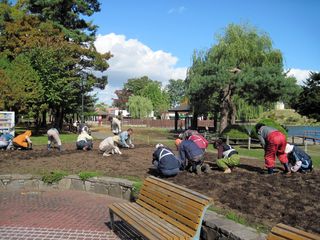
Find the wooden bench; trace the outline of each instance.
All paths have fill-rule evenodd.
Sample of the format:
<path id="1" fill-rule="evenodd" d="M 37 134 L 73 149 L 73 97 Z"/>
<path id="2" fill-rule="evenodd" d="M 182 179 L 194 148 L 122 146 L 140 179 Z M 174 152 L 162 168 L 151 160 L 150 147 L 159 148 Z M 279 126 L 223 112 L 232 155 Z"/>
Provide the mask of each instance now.
<path id="1" fill-rule="evenodd" d="M 152 176 L 145 179 L 137 200 L 135 203 L 116 203 L 109 206 L 110 216 L 110 224 L 112 229 L 114 229 L 114 214 L 138 231 L 142 235 L 146 238 L 151 239 L 200 239 L 201 226 L 205 212 L 212 203 L 212 199 L 201 194 L 164 180 Z"/>
<path id="2" fill-rule="evenodd" d="M 279 223 L 270 230 L 272 231 L 268 234 L 267 239 L 268 240 L 320 240 L 320 236 L 309 233 L 290 226 L 283 224 Z"/>

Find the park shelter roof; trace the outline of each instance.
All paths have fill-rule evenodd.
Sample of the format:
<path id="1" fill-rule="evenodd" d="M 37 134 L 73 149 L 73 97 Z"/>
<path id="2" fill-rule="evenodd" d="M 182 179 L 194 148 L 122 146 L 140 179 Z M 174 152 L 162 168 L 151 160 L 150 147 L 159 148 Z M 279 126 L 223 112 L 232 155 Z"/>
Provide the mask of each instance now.
<path id="1" fill-rule="evenodd" d="M 181 105 L 174 108 L 168 110 L 168 112 L 191 112 L 192 110 L 190 105 L 186 104 L 182 105 Z"/>

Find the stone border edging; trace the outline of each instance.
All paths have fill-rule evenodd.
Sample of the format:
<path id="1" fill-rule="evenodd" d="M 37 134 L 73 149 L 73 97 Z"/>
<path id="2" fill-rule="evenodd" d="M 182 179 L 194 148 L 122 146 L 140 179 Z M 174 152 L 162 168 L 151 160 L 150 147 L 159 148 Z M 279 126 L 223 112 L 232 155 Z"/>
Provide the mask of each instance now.
<path id="1" fill-rule="evenodd" d="M 114 178 L 108 177 L 94 177 L 87 180 L 83 181 L 76 175 L 70 175 L 65 177 L 57 183 L 49 184 L 43 182 L 39 176 L 27 175 L 12 174 L 10 175 L 0 175 L 0 190 L 40 190 L 76 190 L 90 192 L 99 194 L 103 194 L 127 200 L 131 200 L 131 194 L 133 187 L 133 182 L 125 179 Z"/>
<path id="2" fill-rule="evenodd" d="M 107 195 L 123 199 L 130 201 L 134 182 L 124 179 L 108 177 L 94 177 L 82 182 L 78 175 L 70 175 L 65 177 L 57 183 L 49 184 L 43 182 L 40 176 L 13 174 L 8 174 L 6 175 L 0 175 L 0 191 L 7 190 L 27 190 L 31 191 L 58 190 L 75 190 Z M 202 228 L 203 230 L 201 234 L 203 239 L 210 240 L 224 240 L 228 239 L 237 240 L 261 240 L 266 239 L 266 234 L 258 233 L 255 229 L 239 224 L 227 219 L 223 216 L 211 211 L 206 212 Z"/>

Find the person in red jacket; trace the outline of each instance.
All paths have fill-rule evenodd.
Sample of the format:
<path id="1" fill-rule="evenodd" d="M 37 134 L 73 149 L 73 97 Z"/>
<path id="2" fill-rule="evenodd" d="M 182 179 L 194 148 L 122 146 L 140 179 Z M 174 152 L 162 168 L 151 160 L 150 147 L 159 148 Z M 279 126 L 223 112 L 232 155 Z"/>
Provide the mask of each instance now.
<path id="1" fill-rule="evenodd" d="M 276 156 L 277 157 L 284 167 L 284 173 L 290 173 L 290 170 L 288 166 L 288 160 L 286 152 L 285 154 L 286 143 L 287 145 L 286 137 L 285 135 L 276 129 L 271 127 L 266 126 L 262 123 L 258 123 L 255 127 L 259 139 L 263 148 L 264 148 L 265 152 L 264 159 L 265 157 L 265 165 L 268 170 L 268 174 L 273 174 L 276 160 Z"/>
<path id="2" fill-rule="evenodd" d="M 204 151 L 206 150 L 208 146 L 208 142 L 206 138 L 205 138 L 200 134 L 193 134 L 195 135 L 191 135 L 188 139 L 188 140 L 192 140 L 198 147 Z"/>

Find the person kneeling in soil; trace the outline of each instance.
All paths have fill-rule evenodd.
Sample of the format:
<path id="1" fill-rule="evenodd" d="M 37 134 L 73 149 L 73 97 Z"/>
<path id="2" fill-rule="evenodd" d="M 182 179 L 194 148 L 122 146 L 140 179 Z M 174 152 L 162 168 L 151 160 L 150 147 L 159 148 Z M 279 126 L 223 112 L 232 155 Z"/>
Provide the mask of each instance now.
<path id="1" fill-rule="evenodd" d="M 93 138 L 88 133 L 88 128 L 86 125 L 81 131 L 77 139 L 76 146 L 78 150 L 85 150 L 83 151 L 91 150 L 93 147 L 93 141 L 92 143 Z"/>
<path id="2" fill-rule="evenodd" d="M 208 164 L 204 164 L 203 161 L 204 155 L 204 151 L 197 146 L 192 140 L 186 140 L 176 139 L 175 143 L 178 151 L 179 151 L 180 158 L 182 165 L 182 169 L 188 170 L 190 172 L 194 172 L 197 174 L 201 174 L 201 171 L 208 173 L 210 172 L 210 168 Z"/>
<path id="3" fill-rule="evenodd" d="M 111 155 L 109 154 L 122 154 L 122 153 L 118 147 L 117 145 L 116 147 L 117 142 L 119 142 L 119 136 L 111 136 L 113 137 L 108 137 L 106 138 L 100 143 L 99 148 L 100 151 L 103 152 L 103 156 L 107 157 Z"/>
<path id="4" fill-rule="evenodd" d="M 265 157 L 265 165 L 268 170 L 268 174 L 273 174 L 276 160 L 276 156 L 278 157 L 279 161 L 283 164 L 284 168 L 284 173 L 289 174 L 290 174 L 290 169 L 288 166 L 288 160 L 287 155 L 285 152 L 285 148 L 287 143 L 285 135 L 276 129 L 271 127 L 266 126 L 262 123 L 258 123 L 255 127 L 259 139 L 263 148 L 264 148 L 265 152 L 264 159 Z"/>
<path id="5" fill-rule="evenodd" d="M 220 139 L 219 139 L 214 142 L 214 149 L 215 147 L 218 151 L 217 160 L 216 162 L 218 167 L 224 171 L 224 173 L 231 173 L 231 168 L 232 168 L 239 165 L 240 163 L 240 158 L 237 151 L 231 146 L 225 143 Z"/>
<path id="6" fill-rule="evenodd" d="M 115 141 L 120 147 L 125 148 L 134 148 L 134 145 L 131 140 L 131 137 L 133 133 L 133 129 L 130 128 L 126 131 L 121 132 L 118 136 L 120 138 L 114 138 Z"/>
<path id="7" fill-rule="evenodd" d="M 60 151 L 62 150 L 61 145 L 62 145 L 61 142 L 59 135 L 59 131 L 55 128 L 50 128 L 47 132 L 48 137 L 48 141 L 47 150 L 50 151 L 51 149 L 51 145 L 57 144 L 58 150 Z"/>
<path id="8" fill-rule="evenodd" d="M 32 134 L 33 133 L 29 130 L 28 130 L 23 133 L 19 135 L 13 139 L 13 144 L 15 148 L 25 150 L 31 150 L 32 148 L 32 142 L 30 138 Z"/>
<path id="9" fill-rule="evenodd" d="M 159 174 L 166 177 L 174 176 L 178 174 L 180 170 L 181 164 L 180 160 L 176 158 L 176 157 L 173 152 L 162 144 L 159 143 L 155 146 L 156 148 L 153 154 L 153 159 L 152 163 L 156 168 Z"/>
<path id="10" fill-rule="evenodd" d="M 287 155 L 289 163 L 290 168 L 292 172 L 299 172 L 303 173 L 310 172 L 313 170 L 313 165 L 311 157 L 301 149 L 297 146 L 293 145 L 287 143 L 285 150 L 285 152 Z"/>
<path id="11" fill-rule="evenodd" d="M 0 136 L 0 149 L 4 149 L 8 150 L 12 148 L 10 147 L 13 147 L 12 143 L 13 135 L 9 133 L 5 133 Z"/>

